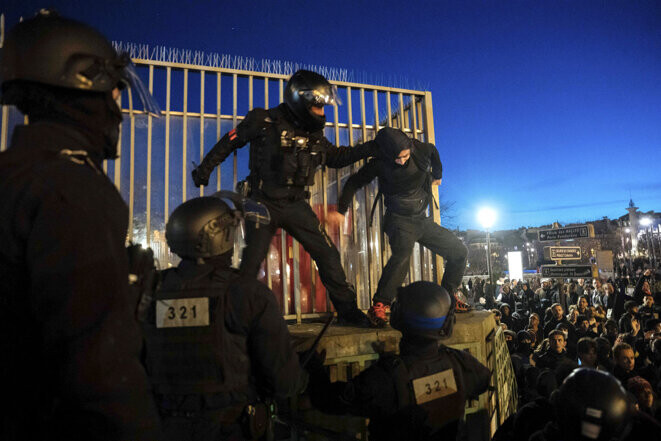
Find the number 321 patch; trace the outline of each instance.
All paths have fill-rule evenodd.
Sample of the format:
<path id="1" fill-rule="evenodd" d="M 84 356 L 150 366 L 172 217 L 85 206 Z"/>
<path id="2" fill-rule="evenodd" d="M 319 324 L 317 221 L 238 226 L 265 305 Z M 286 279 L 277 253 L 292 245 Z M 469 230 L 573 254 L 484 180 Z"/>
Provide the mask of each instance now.
<path id="1" fill-rule="evenodd" d="M 182 327 L 209 326 L 209 297 L 202 297 L 200 298 L 188 298 L 180 299 L 158 300 L 156 304 L 156 328 Z"/>
<path id="2" fill-rule="evenodd" d="M 419 405 L 457 392 L 457 388 L 452 368 L 431 375 L 413 380 L 413 386 L 417 405 Z"/>

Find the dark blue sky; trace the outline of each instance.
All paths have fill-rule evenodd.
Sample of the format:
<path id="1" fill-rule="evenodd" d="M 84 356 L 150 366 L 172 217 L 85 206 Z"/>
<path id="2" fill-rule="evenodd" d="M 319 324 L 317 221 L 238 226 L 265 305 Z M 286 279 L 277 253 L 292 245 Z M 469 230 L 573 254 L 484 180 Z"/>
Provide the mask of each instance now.
<path id="1" fill-rule="evenodd" d="M 559 0 L 437 1 L 213 1 L 201 2 L 163 1 L 55 1 L 11 0 L 0 7 L 9 25 L 46 5 L 55 6 L 62 14 L 89 22 L 103 31 L 110 39 L 340 67 L 381 77 L 406 77 L 411 85 L 424 84 L 433 94 L 436 141 L 444 166 L 442 199 L 454 202 L 454 218 L 448 224 L 462 229 L 479 227 L 475 217 L 478 208 L 488 203 L 500 213 L 496 229 L 591 220 L 604 216 L 617 217 L 625 213 L 630 194 L 640 209 L 661 211 L 661 25 L 661 1 L 615 1 Z"/>

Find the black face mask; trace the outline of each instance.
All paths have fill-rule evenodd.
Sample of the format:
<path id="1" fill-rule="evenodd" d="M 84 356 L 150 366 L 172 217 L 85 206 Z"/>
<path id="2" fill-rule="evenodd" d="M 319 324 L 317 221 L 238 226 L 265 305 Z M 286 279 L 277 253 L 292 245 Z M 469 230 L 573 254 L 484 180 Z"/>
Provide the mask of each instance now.
<path id="1" fill-rule="evenodd" d="M 521 354 L 525 356 L 529 356 L 530 355 L 532 351 L 531 347 L 529 343 L 524 343 L 526 344 L 520 344 L 517 351 L 520 355 Z"/>
<path id="2" fill-rule="evenodd" d="M 507 345 L 508 351 L 510 354 L 514 353 L 515 349 L 515 342 L 512 340 L 508 340 L 510 341 L 506 341 Z"/>

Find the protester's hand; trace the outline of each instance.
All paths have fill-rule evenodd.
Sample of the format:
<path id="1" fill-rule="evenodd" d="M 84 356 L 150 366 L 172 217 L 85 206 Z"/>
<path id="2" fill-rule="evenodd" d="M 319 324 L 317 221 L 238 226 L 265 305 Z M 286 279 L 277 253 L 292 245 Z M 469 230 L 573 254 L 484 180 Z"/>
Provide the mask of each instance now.
<path id="1" fill-rule="evenodd" d="M 649 340 L 654 336 L 655 332 L 656 331 L 650 330 L 652 331 L 646 331 L 644 334 L 644 338 L 645 340 Z"/>
<path id="2" fill-rule="evenodd" d="M 648 277 L 651 276 L 652 272 L 651 273 L 651 269 L 647 269 L 643 274 Z"/>
<path id="3" fill-rule="evenodd" d="M 639 320 L 633 318 L 631 322 L 632 328 L 632 333 L 633 335 L 637 335 L 641 328 Z"/>
<path id="4" fill-rule="evenodd" d="M 202 172 L 199 167 L 196 167 L 196 168 L 192 170 L 192 178 L 194 183 L 196 187 L 204 186 L 208 186 L 208 182 L 209 176 Z"/>
<path id="5" fill-rule="evenodd" d="M 342 226 L 345 220 L 345 216 L 342 214 L 338 212 L 333 210 L 334 211 L 329 211 L 327 215 L 327 220 L 330 225 L 335 226 Z"/>
<path id="6" fill-rule="evenodd" d="M 442 179 L 436 179 L 438 180 L 433 180 L 432 182 L 432 186 L 440 186 L 442 181 Z"/>

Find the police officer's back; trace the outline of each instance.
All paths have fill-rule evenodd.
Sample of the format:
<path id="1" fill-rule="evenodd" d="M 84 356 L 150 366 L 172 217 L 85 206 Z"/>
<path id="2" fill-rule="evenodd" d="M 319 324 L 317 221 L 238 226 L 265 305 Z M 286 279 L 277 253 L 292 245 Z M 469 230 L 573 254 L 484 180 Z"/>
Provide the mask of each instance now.
<path id="1" fill-rule="evenodd" d="M 0 325 L 2 362 L 0 366 L 0 386 L 6 407 L 0 418 L 0 439 L 55 439 L 158 440 L 158 419 L 145 372 L 139 362 L 140 333 L 128 303 L 128 263 L 124 246 L 129 211 L 115 187 L 102 170 L 102 160 L 115 158 L 121 113 L 114 100 L 121 83 L 129 81 L 130 58 L 117 54 L 108 40 L 91 27 L 44 10 L 40 14 L 17 25 L 7 35 L 0 62 L 3 104 L 12 104 L 29 117 L 30 125 L 16 127 L 9 150 L 0 154 L 0 308 L 6 313 Z"/>
<path id="2" fill-rule="evenodd" d="M 207 440 L 252 438 L 247 428 L 256 421 L 248 421 L 249 414 L 257 407 L 259 396 L 282 398 L 294 395 L 304 388 L 307 382 L 307 373 L 300 368 L 298 358 L 291 348 L 289 334 L 274 296 L 266 286 L 251 278 L 242 277 L 231 268 L 235 231 L 241 211 L 238 200 L 222 199 L 217 195 L 189 200 L 175 209 L 166 225 L 166 237 L 171 250 L 183 258 L 178 267 L 163 271 L 161 284 L 150 307 L 144 327 L 146 342 L 146 363 L 161 414 L 167 439 L 178 440 Z"/>
<path id="3" fill-rule="evenodd" d="M 397 299 L 392 308 L 391 325 L 403 333 L 399 356 L 382 356 L 378 362 L 349 382 L 330 383 L 327 375 L 318 363 L 310 364 L 311 377 L 310 392 L 312 403 L 323 411 L 331 413 L 349 413 L 370 418 L 369 428 L 371 440 L 403 440 L 456 439 L 459 419 L 463 418 L 466 400 L 476 397 L 487 389 L 490 376 L 489 370 L 466 352 L 452 349 L 439 343 L 439 339 L 450 336 L 454 322 L 454 298 L 438 285 L 428 282 L 416 282 L 406 287 L 399 289 Z"/>

